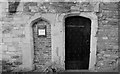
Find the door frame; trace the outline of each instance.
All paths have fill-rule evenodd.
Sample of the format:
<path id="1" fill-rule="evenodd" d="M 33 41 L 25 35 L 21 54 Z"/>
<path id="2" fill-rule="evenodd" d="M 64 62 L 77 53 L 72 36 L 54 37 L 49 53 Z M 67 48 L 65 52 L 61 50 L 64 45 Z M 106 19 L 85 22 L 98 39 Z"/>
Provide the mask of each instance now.
<path id="1" fill-rule="evenodd" d="M 98 27 L 98 20 L 97 15 L 93 12 L 74 12 L 72 13 L 63 14 L 61 18 L 62 19 L 63 17 L 63 20 L 60 21 L 63 21 L 64 31 L 64 39 L 63 37 L 64 41 L 64 46 L 65 44 L 65 18 L 72 16 L 81 16 L 87 18 L 89 18 L 91 21 L 91 34 L 90 38 L 91 36 L 90 41 L 90 52 L 89 65 L 89 69 L 87 70 L 94 71 L 95 70 L 96 58 L 97 44 L 97 39 L 96 35 Z M 65 63 L 65 45 L 63 50 L 64 52 L 64 65 Z"/>
<path id="2" fill-rule="evenodd" d="M 33 70 L 34 68 L 33 62 L 34 60 L 34 51 L 33 40 L 32 27 L 32 23 L 30 23 L 38 18 L 41 18 L 39 17 L 46 19 L 51 23 L 51 30 L 52 46 L 52 51 L 51 49 L 52 53 L 51 51 L 52 55 L 51 54 L 52 58 L 51 60 L 53 61 L 57 61 L 55 60 L 60 59 L 59 61 L 61 65 L 65 68 L 65 26 L 63 25 L 65 25 L 64 21 L 65 23 L 65 18 L 69 16 L 73 16 L 77 15 L 85 17 L 91 19 L 91 37 L 90 52 L 91 52 L 90 55 L 89 70 L 94 71 L 95 71 L 96 58 L 97 44 L 97 39 L 96 34 L 98 27 L 98 20 L 97 15 L 93 12 L 73 12 L 71 13 L 54 14 L 50 13 L 46 14 L 42 14 L 42 15 L 38 13 L 37 13 L 29 19 L 28 20 L 27 24 L 25 28 L 26 35 L 25 42 L 29 45 L 25 47 L 28 49 L 22 51 L 24 52 L 22 53 L 24 57 L 23 56 L 22 62 L 23 60 L 23 65 L 21 67 L 29 69 L 28 68 L 30 69 L 28 70 Z M 62 43 L 60 44 L 63 46 L 60 46 L 58 43 L 56 46 L 56 40 L 53 38 L 57 38 L 53 36 L 56 36 L 56 33 L 54 33 L 55 31 L 54 32 L 55 28 L 56 28 L 61 25 L 62 28 L 60 29 L 62 32 L 61 31 L 62 35 L 63 36 L 59 35 L 61 38 L 62 36 L 61 41 L 57 41 Z M 29 58 L 29 62 L 25 60 L 27 59 Z M 61 52 L 58 52 L 58 55 L 57 55 L 57 51 L 59 51 Z M 61 47 L 58 49 L 57 46 Z M 59 23 L 56 22 L 58 21 Z M 26 55 L 27 52 L 27 57 Z M 54 21 L 55 20 L 57 21 Z M 58 56 L 59 54 L 59 57 Z"/>

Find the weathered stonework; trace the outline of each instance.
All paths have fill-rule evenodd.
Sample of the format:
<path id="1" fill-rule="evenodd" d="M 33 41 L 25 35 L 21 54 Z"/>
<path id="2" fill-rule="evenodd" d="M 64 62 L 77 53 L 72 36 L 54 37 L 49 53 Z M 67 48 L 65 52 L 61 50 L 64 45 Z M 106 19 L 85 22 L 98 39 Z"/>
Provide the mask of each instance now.
<path id="1" fill-rule="evenodd" d="M 74 3 L 73 2 L 67 3 L 54 3 L 56 2 L 51 3 L 47 2 L 48 3 L 32 2 L 21 2 L 19 6 L 22 9 L 18 9 L 16 13 L 10 16 L 6 10 L 2 11 L 3 14 L 1 19 L 0 20 L 2 23 L 2 29 L 0 29 L 0 32 L 2 32 L 2 37 L 0 34 L 0 38 L 3 38 L 0 42 L 0 46 L 2 46 L 2 49 L 3 71 L 6 71 L 6 68 L 9 68 L 10 71 L 20 69 L 17 71 L 26 70 L 34 70 L 35 68 L 34 63 L 32 62 L 36 61 L 34 59 L 35 55 L 33 53 L 35 52 L 34 47 L 34 43 L 32 43 L 34 38 L 31 36 L 35 36 L 32 32 L 32 26 L 31 22 L 39 18 L 45 18 L 48 22 L 52 23 L 47 27 L 47 36 L 46 38 L 35 41 L 36 43 L 39 41 L 38 45 L 39 44 L 43 44 L 43 45 L 38 47 L 39 49 L 38 54 L 42 53 L 42 55 L 38 57 L 43 59 L 40 61 L 37 60 L 38 63 L 42 63 L 39 65 L 37 65 L 36 70 L 40 69 L 39 72 L 43 70 L 47 63 L 51 62 L 53 57 L 57 63 L 62 64 L 63 69 L 64 68 L 64 64 L 62 63 L 64 58 L 64 54 L 61 58 L 60 53 L 63 54 L 63 51 L 59 50 L 63 48 L 64 44 L 60 43 L 61 48 L 56 48 L 52 46 L 53 41 L 52 37 L 55 38 L 55 36 L 58 36 L 59 40 L 63 40 L 61 39 L 62 34 L 64 34 L 64 30 L 62 26 L 60 26 L 64 23 L 63 18 L 61 19 L 60 15 L 63 14 L 73 13 L 73 14 L 77 12 L 82 13 L 94 13 L 98 18 L 98 27 L 96 35 L 97 39 L 96 56 L 96 63 L 94 66 L 95 69 L 92 71 L 102 72 L 113 71 L 117 72 L 118 70 L 118 63 L 119 59 L 118 52 L 118 8 L 118 2 L 89 2 L 84 2 L 78 3 L 80 2 Z M 54 49 L 56 51 L 53 56 L 52 55 Z M 62 41 L 58 41 L 56 42 L 60 42 Z M 29 62 L 24 62 L 27 61 Z"/>
<path id="2" fill-rule="evenodd" d="M 100 15 L 101 15 L 103 16 L 99 16 L 99 27 L 97 36 L 98 38 L 98 45 L 97 43 L 98 47 L 97 45 L 98 50 L 97 53 L 98 51 L 97 57 L 98 55 L 98 61 L 96 65 L 98 67 L 96 67 L 98 71 L 117 71 L 118 69 L 118 67 L 116 67 L 118 64 L 118 57 L 119 59 L 118 54 L 118 12 L 117 7 L 118 9 L 118 3 L 111 2 L 113 3 L 101 3 L 100 6 Z"/>
<path id="3" fill-rule="evenodd" d="M 33 33 L 33 38 L 34 42 L 33 40 L 34 44 L 34 61 L 35 69 L 38 70 L 42 70 L 42 69 L 46 63 L 50 62 L 51 58 L 51 31 L 50 33 L 51 29 L 51 25 L 49 24 L 50 23 L 45 20 L 44 19 L 43 21 L 41 17 L 39 20 L 33 20 L 35 21 L 32 26 L 33 31 L 32 29 Z M 44 37 L 39 37 L 38 34 L 38 29 L 37 31 L 38 28 L 36 27 L 41 27 L 42 26 L 46 26 L 46 35 L 47 33 L 46 37 L 42 36 Z M 37 24 L 34 23 L 38 22 L 37 23 Z M 41 19 L 42 21 L 40 21 Z"/>

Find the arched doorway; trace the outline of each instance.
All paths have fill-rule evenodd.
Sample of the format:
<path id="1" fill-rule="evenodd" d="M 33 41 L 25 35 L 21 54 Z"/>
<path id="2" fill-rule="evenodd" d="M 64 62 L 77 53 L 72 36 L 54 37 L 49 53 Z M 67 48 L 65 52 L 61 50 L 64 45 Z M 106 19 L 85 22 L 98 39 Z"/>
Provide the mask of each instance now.
<path id="1" fill-rule="evenodd" d="M 42 69 L 46 63 L 50 61 L 51 59 L 51 34 L 50 29 L 51 31 L 51 26 L 49 22 L 43 19 L 39 18 L 37 19 L 33 22 L 32 28 L 33 36 L 34 53 L 34 58 L 33 62 L 35 70 L 42 70 Z"/>
<path id="2" fill-rule="evenodd" d="M 91 20 L 88 18 L 87 18 L 80 16 L 68 16 L 70 17 L 66 17 L 65 20 L 65 69 L 68 70 L 87 70 L 89 69 L 89 65 L 90 51 L 90 41 L 91 37 L 90 39 L 91 35 Z"/>

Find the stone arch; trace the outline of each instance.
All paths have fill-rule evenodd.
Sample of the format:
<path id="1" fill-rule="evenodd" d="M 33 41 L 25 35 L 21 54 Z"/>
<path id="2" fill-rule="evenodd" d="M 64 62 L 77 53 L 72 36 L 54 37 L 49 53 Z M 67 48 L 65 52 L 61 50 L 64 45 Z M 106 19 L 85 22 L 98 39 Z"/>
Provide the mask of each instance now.
<path id="1" fill-rule="evenodd" d="M 64 14 L 66 13 L 64 13 L 59 16 L 59 21 L 63 23 L 61 23 L 63 27 L 63 37 L 62 35 L 63 39 L 62 37 L 63 40 L 61 42 L 63 45 L 60 51 L 62 52 L 59 52 L 59 56 L 61 57 L 61 63 L 65 68 L 65 24 L 64 26 L 65 22 L 65 18 L 71 16 L 77 16 L 75 15 L 80 16 L 87 18 L 89 18 L 91 21 L 91 39 L 90 46 L 90 50 L 91 54 L 90 52 L 90 58 L 91 60 L 89 62 L 89 70 L 95 71 L 93 70 L 95 70 L 96 58 L 97 44 L 97 39 L 96 35 L 98 27 L 98 20 L 97 15 L 93 12 L 74 12 L 70 13 Z M 54 57 L 53 56 L 52 60 L 56 60 L 55 57 L 57 57 L 58 56 L 54 53 L 55 51 L 56 50 L 52 50 L 52 57 L 54 54 Z M 56 41 L 55 43 L 53 39 L 53 46 L 57 45 L 56 44 Z M 57 46 L 59 46 L 58 44 Z M 55 49 L 54 47 L 53 49 Z"/>
<path id="2" fill-rule="evenodd" d="M 35 24 L 36 23 L 40 23 L 38 22 L 42 21 L 46 22 L 50 24 L 50 22 L 46 19 L 42 17 L 40 17 L 35 19 L 31 22 L 30 26 L 31 25 L 32 28 Z"/>
<path id="3" fill-rule="evenodd" d="M 60 65 L 61 63 L 64 68 L 64 66 L 65 62 L 64 64 L 65 58 L 64 59 L 65 55 L 65 50 L 64 46 L 65 44 L 64 40 L 65 42 L 64 38 L 65 39 L 64 31 L 63 27 L 64 29 L 64 18 L 68 16 L 68 14 L 70 15 L 77 15 L 85 17 L 91 19 L 91 28 L 92 26 L 91 33 L 92 31 L 91 38 L 91 52 L 93 52 L 89 55 L 94 56 L 89 58 L 94 60 L 91 60 L 89 66 L 89 70 L 95 70 L 94 65 L 95 67 L 96 61 L 96 54 L 97 46 L 96 48 L 97 44 L 97 37 L 95 36 L 97 31 L 98 25 L 98 20 L 97 15 L 93 12 L 74 12 L 72 13 L 67 13 L 67 14 L 65 13 L 62 14 L 58 17 L 59 21 L 58 23 L 54 21 L 56 16 L 55 14 L 44 14 L 42 15 L 38 13 L 33 16 L 27 21 L 26 30 L 26 32 L 25 30 L 27 37 L 26 35 L 25 43 L 29 44 L 28 45 L 28 47 L 27 45 L 25 49 L 27 50 L 23 50 L 23 54 L 25 57 L 23 59 L 23 67 L 27 68 L 31 70 L 34 68 L 33 62 L 34 54 L 33 40 L 32 29 L 32 23 L 34 22 L 31 22 L 37 18 L 43 18 L 43 19 L 45 18 L 51 25 L 51 32 L 52 36 L 51 34 L 52 42 L 52 61 L 56 61 L 57 59 L 59 60 L 60 58 Z M 54 31 L 56 27 L 57 30 L 58 25 L 53 25 L 55 24 L 59 24 L 60 28 L 61 27 L 60 31 L 62 31 L 59 33 L 62 33 L 62 36 L 60 35 L 56 37 L 56 32 Z M 59 52 L 58 53 L 59 57 L 57 56 L 56 51 L 57 50 L 61 51 Z M 56 41 L 59 37 L 60 39 L 60 41 Z M 26 63 L 26 59 L 30 60 L 29 61 L 29 62 L 27 61 Z M 62 47 L 58 47 L 61 45 L 62 45 Z M 60 43 L 62 44 L 57 44 Z M 27 51 L 27 56 L 26 54 Z"/>
<path id="4" fill-rule="evenodd" d="M 25 26 L 25 30 L 26 36 L 24 42 L 26 45 L 24 48 L 25 50 L 22 51 L 23 57 L 22 61 L 23 63 L 21 67 L 21 68 L 25 68 L 29 71 L 34 69 L 35 68 L 33 63 L 34 61 L 34 50 L 33 37 L 32 27 L 34 23 L 42 19 L 43 20 L 50 24 L 50 21 L 47 20 L 47 18 L 42 17 L 41 14 L 37 13 L 35 15 L 29 18 Z M 27 56 L 26 54 L 27 52 Z M 27 62 L 26 60 L 27 58 Z"/>
<path id="5" fill-rule="evenodd" d="M 74 16 L 79 16 L 90 19 L 91 21 L 91 37 L 90 41 L 91 39 L 90 44 L 90 55 L 89 66 L 89 70 L 94 70 L 96 62 L 96 58 L 97 44 L 97 40 L 96 36 L 98 24 L 97 20 L 97 16 L 93 13 L 95 12 L 88 12 L 84 13 L 86 12 L 83 12 L 79 13 L 71 13 L 64 16 L 64 19 L 67 17 Z M 64 22 L 65 22 L 66 21 L 64 21 Z"/>
<path id="6" fill-rule="evenodd" d="M 51 26 L 49 22 L 47 22 L 49 21 L 41 17 L 39 18 L 38 18 L 34 20 L 31 22 L 31 26 L 32 30 L 31 29 L 32 33 L 32 39 L 33 41 L 32 42 L 34 47 L 33 50 L 34 51 L 33 55 L 34 53 L 33 57 L 33 61 L 34 69 L 38 69 L 37 65 L 38 67 L 39 65 L 44 63 L 45 66 L 46 60 L 48 63 L 51 59 L 51 45 L 50 47 L 51 43 L 48 41 L 51 41 L 51 32 L 48 31 L 51 29 Z M 38 33 L 37 29 L 38 30 L 37 26 L 38 27 L 45 27 L 46 29 L 45 28 L 46 32 L 45 30 L 46 34 L 45 36 L 37 37 L 39 36 L 35 33 Z M 43 53 L 45 52 L 49 52 L 47 53 Z M 46 58 L 48 59 L 43 59 Z M 41 45 L 42 43 L 42 47 Z M 38 51 L 39 49 L 40 51 Z M 39 52 L 39 54 L 37 53 Z M 45 48 L 45 51 L 44 50 Z M 49 50 L 46 50 L 47 49 Z M 37 62 L 39 63 L 36 63 Z"/>

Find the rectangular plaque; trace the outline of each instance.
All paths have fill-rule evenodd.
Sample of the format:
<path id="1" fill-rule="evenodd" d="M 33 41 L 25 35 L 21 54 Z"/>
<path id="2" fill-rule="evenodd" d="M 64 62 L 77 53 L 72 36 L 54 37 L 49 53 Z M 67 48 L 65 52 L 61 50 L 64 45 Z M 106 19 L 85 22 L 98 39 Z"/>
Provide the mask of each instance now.
<path id="1" fill-rule="evenodd" d="M 44 36 L 45 38 L 46 34 L 46 26 L 45 25 L 42 25 L 38 26 L 38 34 L 39 38 L 40 36 Z"/>

